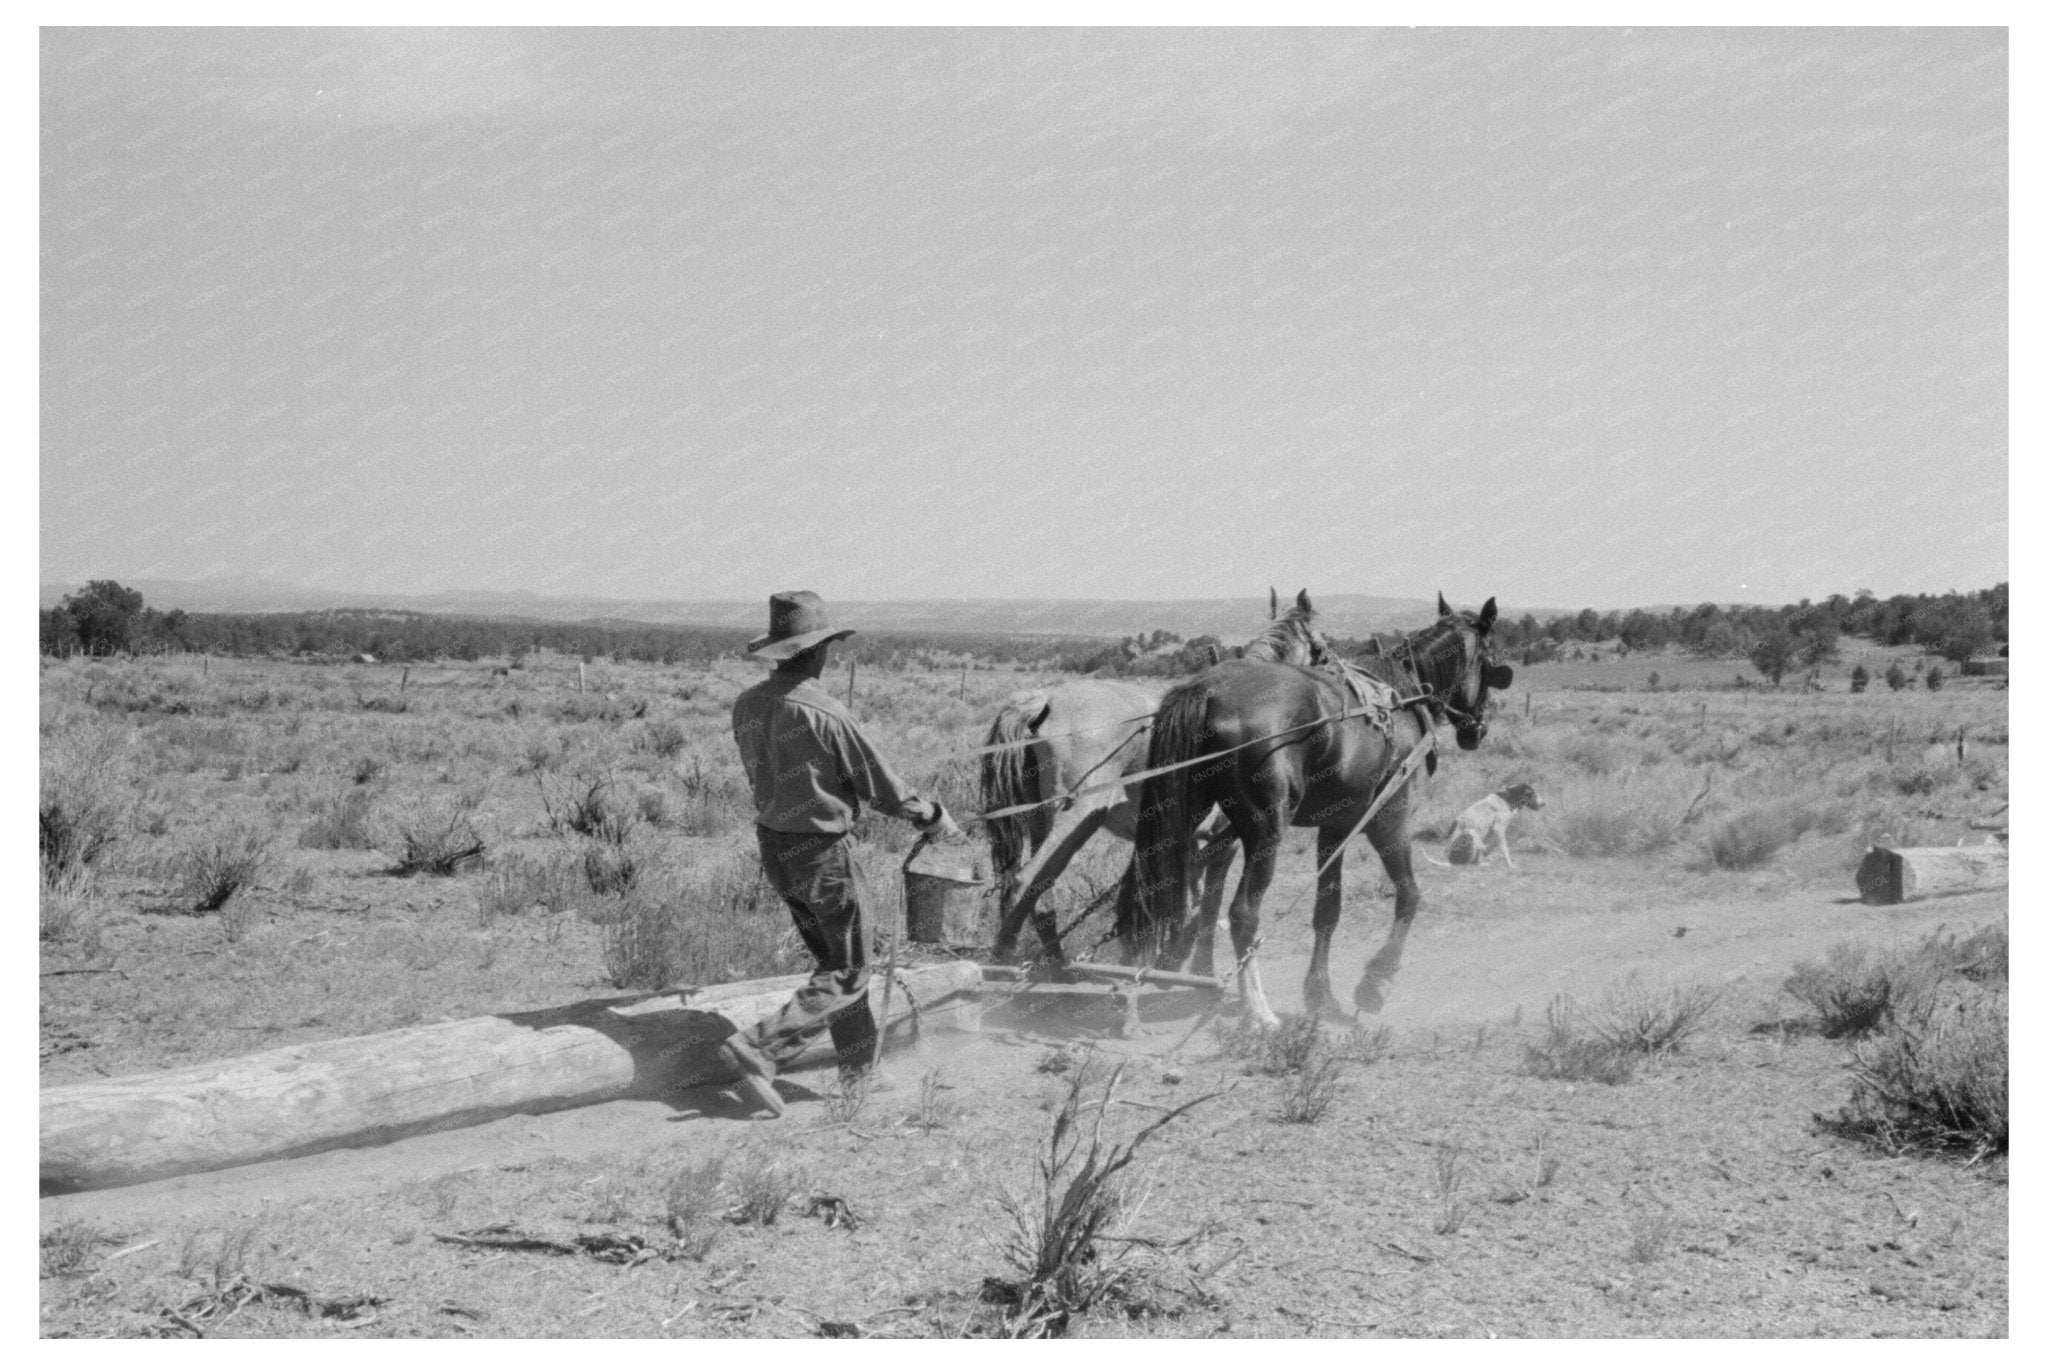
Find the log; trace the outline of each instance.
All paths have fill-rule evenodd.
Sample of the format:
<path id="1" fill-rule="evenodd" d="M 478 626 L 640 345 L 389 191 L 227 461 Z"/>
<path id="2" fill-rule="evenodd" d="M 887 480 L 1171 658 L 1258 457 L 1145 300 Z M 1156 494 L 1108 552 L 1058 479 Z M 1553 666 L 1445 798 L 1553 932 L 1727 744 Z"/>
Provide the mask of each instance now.
<path id="1" fill-rule="evenodd" d="M 2008 885 L 2008 849 L 2000 843 L 1967 847 L 1871 848 L 1858 868 L 1855 882 L 1865 904 L 1888 905 L 1952 894 L 1998 888 Z"/>
<path id="2" fill-rule="evenodd" d="M 349 1147 L 376 1145 L 423 1133 L 618 1099 L 659 1097 L 683 1088 L 735 1079 L 715 1056 L 720 1040 L 779 1009 L 805 977 L 791 976 L 653 996 L 589 1001 L 549 1010 L 468 1019 L 304 1045 L 192 1067 L 42 1090 L 40 1106 L 40 1173 L 44 1193 L 103 1188 Z M 980 969 L 972 962 L 950 962 L 900 971 L 889 1022 L 892 1028 L 980 984 Z M 823 1037 L 799 1062 L 831 1051 Z"/>

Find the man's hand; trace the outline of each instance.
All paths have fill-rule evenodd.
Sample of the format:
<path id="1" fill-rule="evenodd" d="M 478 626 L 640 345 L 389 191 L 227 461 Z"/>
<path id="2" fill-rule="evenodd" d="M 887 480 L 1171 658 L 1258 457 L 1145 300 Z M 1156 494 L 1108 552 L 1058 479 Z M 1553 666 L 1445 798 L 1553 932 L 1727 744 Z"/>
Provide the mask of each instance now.
<path id="1" fill-rule="evenodd" d="M 966 839 L 964 832 L 942 805 L 935 800 L 931 803 L 934 811 L 933 818 L 922 827 L 922 832 L 949 842 L 956 842 Z"/>

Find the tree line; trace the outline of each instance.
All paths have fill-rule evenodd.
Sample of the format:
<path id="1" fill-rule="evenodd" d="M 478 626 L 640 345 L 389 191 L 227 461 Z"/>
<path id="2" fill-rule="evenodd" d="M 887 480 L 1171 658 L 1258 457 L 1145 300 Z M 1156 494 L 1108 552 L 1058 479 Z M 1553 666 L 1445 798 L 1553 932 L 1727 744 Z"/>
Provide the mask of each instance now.
<path id="1" fill-rule="evenodd" d="M 515 663 L 533 651 L 666 664 L 699 664 L 741 652 L 754 631 L 740 628 L 666 626 L 620 621 L 561 623 L 378 610 L 265 613 L 198 613 L 150 608 L 140 593 L 111 580 L 96 580 L 41 613 L 41 653 L 51 656 L 200 652 L 243 656 L 372 657 L 398 663 L 507 657 Z M 2001 651 L 2008 641 L 2008 583 L 1973 592 L 1879 598 L 1867 591 L 1777 607 L 1700 605 L 1657 612 L 1642 609 L 1503 618 L 1494 626 L 1495 649 L 1528 664 L 1541 663 L 1571 645 L 1614 643 L 1620 652 L 1678 649 L 1704 657 L 1747 659 L 1775 682 L 1786 672 L 1836 658 L 1842 636 L 1861 636 L 1889 645 L 1915 644 L 1957 663 Z M 927 635 L 865 631 L 842 645 L 843 655 L 878 667 L 957 667 L 969 660 L 1034 665 L 1084 673 L 1175 676 L 1199 671 L 1230 650 L 1211 634 L 1189 639 L 1158 629 L 1110 644 L 1094 639 L 1001 635 Z M 1331 642 L 1342 653 L 1359 654 L 1368 641 L 1342 638 Z"/>
<path id="2" fill-rule="evenodd" d="M 54 657 L 194 653 L 239 656 L 352 658 L 366 655 L 383 662 L 413 663 L 502 657 L 515 664 L 539 650 L 596 661 L 698 664 L 741 653 L 757 630 L 735 627 L 667 626 L 625 621 L 557 622 L 441 615 L 406 611 L 350 609 L 273 613 L 210 613 L 158 610 L 147 605 L 141 593 L 111 580 L 96 580 L 41 613 L 41 654 Z M 864 631 L 839 646 L 840 656 L 878 667 L 959 667 L 965 659 L 1044 664 L 1091 643 L 1076 639 L 975 635 L 932 636 Z"/>

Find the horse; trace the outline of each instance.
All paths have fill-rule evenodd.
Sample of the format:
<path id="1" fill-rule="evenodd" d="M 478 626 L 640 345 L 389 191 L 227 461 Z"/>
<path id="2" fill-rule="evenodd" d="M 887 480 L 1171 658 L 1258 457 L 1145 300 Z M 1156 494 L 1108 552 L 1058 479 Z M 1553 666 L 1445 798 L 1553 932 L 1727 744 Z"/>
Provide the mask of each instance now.
<path id="1" fill-rule="evenodd" d="M 1134 858 L 1119 888 L 1117 931 L 1126 964 L 1149 959 L 1176 966 L 1188 951 L 1185 910 L 1190 834 L 1218 807 L 1247 852 L 1229 917 L 1244 1010 L 1263 1025 L 1278 1024 L 1263 990 L 1256 956 L 1260 909 L 1284 832 L 1290 825 L 1318 830 L 1318 865 L 1312 958 L 1304 985 L 1305 1003 L 1313 1013 L 1340 1013 L 1329 986 L 1329 950 L 1342 906 L 1342 850 L 1371 804 L 1445 718 L 1453 724 L 1459 749 L 1474 750 L 1485 736 L 1488 695 L 1511 685 L 1513 670 L 1492 660 L 1487 646 L 1498 608 L 1490 597 L 1478 613 L 1452 611 L 1439 593 L 1437 620 L 1362 666 L 1394 694 L 1381 703 L 1363 705 L 1340 675 L 1291 665 L 1242 661 L 1224 662 L 1167 692 L 1154 720 L 1149 760 L 1154 767 L 1188 764 L 1147 778 L 1139 796 Z M 1422 900 L 1410 860 L 1409 799 L 1415 768 L 1363 827 L 1396 889 L 1394 921 L 1385 943 L 1370 960 L 1353 996 L 1360 1012 L 1378 1013 Z M 1212 763 L 1187 762 L 1214 753 Z"/>
<path id="2" fill-rule="evenodd" d="M 1064 963 L 1058 927 L 1038 903 L 1085 843 L 1103 828 L 1124 841 L 1132 840 L 1137 824 L 1136 784 L 1106 785 L 1147 767 L 1147 734 L 1160 699 L 1154 690 L 1115 679 L 1083 679 L 1049 688 L 1021 691 L 1008 698 L 990 725 L 981 764 L 981 795 L 984 811 L 1037 803 L 1034 809 L 987 820 L 998 890 L 999 924 L 993 951 L 997 962 L 1012 956 L 1024 920 L 1030 917 L 1051 963 Z M 1334 657 L 1327 640 L 1313 625 L 1315 609 L 1304 588 L 1284 616 L 1279 610 L 1276 590 L 1269 590 L 1269 627 L 1243 649 L 1245 658 L 1326 664 Z M 1220 902 L 1222 880 L 1234 855 L 1235 837 L 1217 821 L 1197 858 L 1204 903 Z M 1057 799 L 1083 787 L 1100 787 L 1062 802 Z"/>

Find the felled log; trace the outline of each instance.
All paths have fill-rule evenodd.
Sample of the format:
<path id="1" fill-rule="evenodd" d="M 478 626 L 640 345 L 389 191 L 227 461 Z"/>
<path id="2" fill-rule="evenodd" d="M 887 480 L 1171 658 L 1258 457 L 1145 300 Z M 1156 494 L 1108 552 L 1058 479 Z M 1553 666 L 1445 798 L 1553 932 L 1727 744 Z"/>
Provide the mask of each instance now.
<path id="1" fill-rule="evenodd" d="M 40 1173 L 45 1193 L 101 1188 L 342 1148 L 375 1145 L 418 1134 L 618 1099 L 658 1097 L 682 1088 L 734 1080 L 715 1055 L 720 1040 L 779 1009 L 805 977 L 747 981 L 690 993 L 585 1002 L 556 1009 L 469 1019 L 298 1046 L 192 1067 L 43 1090 L 40 1105 Z M 980 984 L 980 967 L 969 961 L 903 969 L 890 1006 L 892 1029 Z"/>
<path id="2" fill-rule="evenodd" d="M 1888 905 L 1945 895 L 2003 887 L 2008 884 L 2008 849 L 2000 843 L 1965 847 L 1871 848 L 1857 869 L 1856 884 L 1865 904 Z"/>

